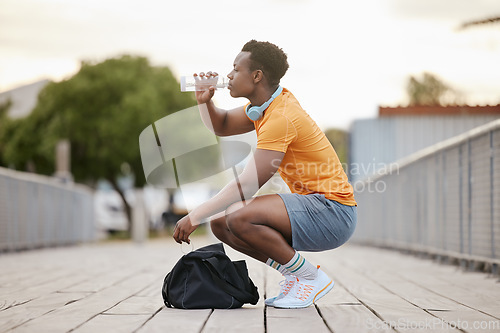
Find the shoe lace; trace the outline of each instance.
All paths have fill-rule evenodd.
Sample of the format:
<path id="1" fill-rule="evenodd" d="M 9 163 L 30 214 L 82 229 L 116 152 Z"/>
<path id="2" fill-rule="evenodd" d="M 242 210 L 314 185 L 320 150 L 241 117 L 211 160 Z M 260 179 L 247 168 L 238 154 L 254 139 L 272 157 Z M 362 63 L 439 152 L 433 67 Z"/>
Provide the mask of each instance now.
<path id="1" fill-rule="evenodd" d="M 280 287 L 280 293 L 284 294 L 282 295 L 287 295 L 293 286 L 296 281 L 296 278 L 293 276 L 286 276 L 286 278 L 279 283 Z"/>
<path id="2" fill-rule="evenodd" d="M 292 290 L 289 291 L 290 295 L 302 301 L 304 301 L 309 297 L 312 292 L 314 288 L 314 286 L 301 282 L 297 277 L 296 280 L 294 284 L 293 285 Z"/>

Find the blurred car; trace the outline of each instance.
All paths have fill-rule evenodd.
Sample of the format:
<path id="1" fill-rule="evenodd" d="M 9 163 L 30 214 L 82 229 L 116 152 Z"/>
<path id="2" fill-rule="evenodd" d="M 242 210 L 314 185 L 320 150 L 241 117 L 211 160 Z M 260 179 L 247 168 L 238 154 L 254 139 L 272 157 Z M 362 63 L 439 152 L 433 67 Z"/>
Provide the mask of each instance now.
<path id="1" fill-rule="evenodd" d="M 168 192 L 164 189 L 159 189 L 151 186 L 147 186 L 143 188 L 143 199 L 146 213 L 148 218 L 149 224 L 150 229 L 157 230 L 163 228 L 162 219 L 162 215 L 164 211 L 168 209 L 169 205 L 169 197 Z"/>
<path id="2" fill-rule="evenodd" d="M 94 204 L 96 223 L 98 229 L 110 232 L 123 231 L 127 230 L 128 226 L 128 222 L 123 201 L 118 192 L 109 186 L 100 184 L 94 195 Z M 166 190 L 153 188 L 153 187 L 147 186 L 143 188 L 143 196 L 144 208 L 150 229 L 158 229 L 162 227 L 162 213 L 168 209 L 168 194 Z M 133 210 L 136 198 L 135 190 L 131 189 L 125 191 L 125 198 Z"/>
<path id="3" fill-rule="evenodd" d="M 98 229 L 110 232 L 122 231 L 127 230 L 127 218 L 125 212 L 123 201 L 119 194 L 114 189 L 102 188 L 96 191 L 94 195 L 94 204 L 96 225 Z"/>
<path id="4" fill-rule="evenodd" d="M 215 193 L 209 184 L 203 183 L 193 183 L 191 184 L 183 185 L 181 189 L 176 189 L 170 200 L 169 209 L 163 213 L 163 219 L 166 225 L 173 225 L 181 218 L 186 215 L 192 210 L 210 199 Z"/>

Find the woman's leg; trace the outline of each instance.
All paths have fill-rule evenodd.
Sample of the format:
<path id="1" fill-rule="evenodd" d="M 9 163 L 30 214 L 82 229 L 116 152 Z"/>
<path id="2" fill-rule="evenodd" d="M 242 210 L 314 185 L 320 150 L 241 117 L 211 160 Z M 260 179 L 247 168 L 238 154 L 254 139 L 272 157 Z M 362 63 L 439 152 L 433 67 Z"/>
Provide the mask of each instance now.
<path id="1" fill-rule="evenodd" d="M 267 261 L 267 257 L 263 254 L 257 251 L 252 248 L 246 243 L 232 234 L 228 228 L 226 222 L 226 216 L 223 216 L 216 219 L 210 221 L 211 230 L 218 239 L 231 247 L 236 250 L 264 263 Z"/>
<path id="2" fill-rule="evenodd" d="M 291 246 L 291 225 L 285 205 L 279 195 L 264 195 L 245 202 L 235 203 L 226 210 L 226 216 L 211 220 L 211 226 L 214 233 L 220 240 L 237 250 L 250 256 L 260 261 L 265 262 L 270 258 L 281 264 L 289 262 L 296 252 Z"/>
<path id="3" fill-rule="evenodd" d="M 266 305 L 285 308 L 298 308 L 307 307 L 330 291 L 333 286 L 333 281 L 323 272 L 310 263 L 291 247 L 292 235 L 291 225 L 285 205 L 280 195 L 267 195 L 254 198 L 250 201 L 233 204 L 226 211 L 226 216 L 212 221 L 212 228 L 217 237 L 230 246 L 259 260 L 265 262 L 270 258 L 284 266 L 287 271 L 296 277 L 289 289 L 280 293 L 277 297 L 266 300 Z M 299 286 L 295 289 L 295 283 Z"/>

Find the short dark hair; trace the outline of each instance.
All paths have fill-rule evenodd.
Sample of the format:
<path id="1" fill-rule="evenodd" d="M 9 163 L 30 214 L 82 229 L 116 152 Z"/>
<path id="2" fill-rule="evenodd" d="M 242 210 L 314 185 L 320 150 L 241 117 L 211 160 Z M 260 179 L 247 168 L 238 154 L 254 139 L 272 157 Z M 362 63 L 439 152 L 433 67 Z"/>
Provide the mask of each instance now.
<path id="1" fill-rule="evenodd" d="M 271 85 L 275 85 L 279 84 L 280 80 L 284 75 L 289 67 L 287 60 L 287 56 L 281 48 L 269 42 L 264 42 L 252 40 L 243 45 L 242 52 L 250 52 L 251 65 L 250 70 L 253 71 L 258 69 L 262 70 Z"/>

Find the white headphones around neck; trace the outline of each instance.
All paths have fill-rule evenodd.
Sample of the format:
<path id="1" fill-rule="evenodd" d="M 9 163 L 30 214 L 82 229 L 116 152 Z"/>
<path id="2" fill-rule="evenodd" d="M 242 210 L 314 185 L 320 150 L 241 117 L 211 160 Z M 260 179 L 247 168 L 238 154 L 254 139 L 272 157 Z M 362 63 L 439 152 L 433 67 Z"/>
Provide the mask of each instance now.
<path id="1" fill-rule="evenodd" d="M 245 111 L 247 115 L 252 121 L 256 121 L 262 118 L 264 112 L 269 106 L 276 97 L 280 95 L 283 89 L 281 86 L 278 86 L 277 90 L 274 92 L 270 99 L 260 106 L 253 106 L 250 104 L 246 107 Z"/>

